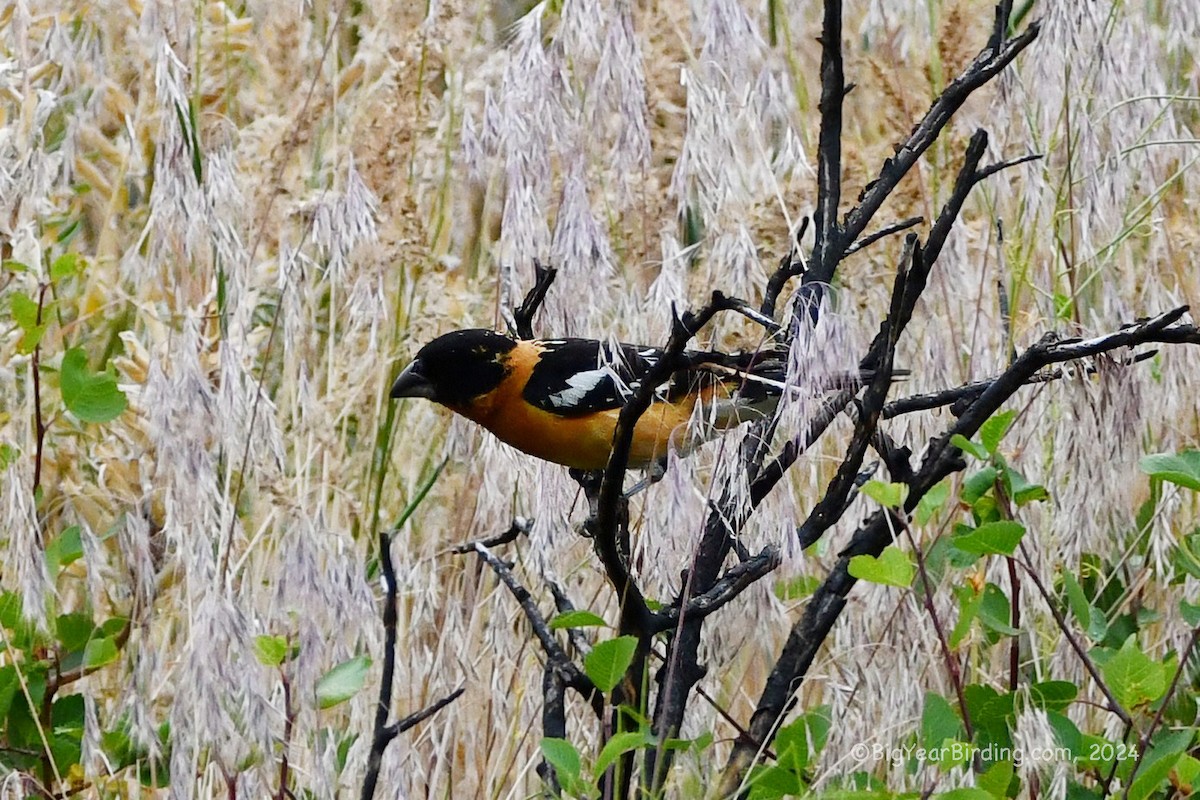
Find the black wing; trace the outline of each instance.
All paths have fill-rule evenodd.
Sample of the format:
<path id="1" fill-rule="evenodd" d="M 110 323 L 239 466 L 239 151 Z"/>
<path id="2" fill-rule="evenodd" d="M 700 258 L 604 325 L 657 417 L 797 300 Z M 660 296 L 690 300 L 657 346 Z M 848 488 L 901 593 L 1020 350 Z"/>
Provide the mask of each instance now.
<path id="1" fill-rule="evenodd" d="M 627 344 L 615 345 L 594 340 L 571 338 L 541 341 L 541 359 L 532 371 L 524 392 L 524 399 L 535 407 L 562 416 L 579 416 L 594 412 L 620 408 L 652 367 L 665 355 L 660 348 Z M 661 399 L 672 400 L 714 380 L 728 383 L 744 401 L 755 402 L 767 396 L 778 396 L 783 382 L 786 350 L 726 354 L 717 352 L 688 351 L 684 353 L 684 366 L 657 392 Z"/>
<path id="2" fill-rule="evenodd" d="M 621 407 L 630 394 L 638 388 L 642 379 L 663 355 L 661 349 L 623 344 L 618 345 L 592 340 L 571 338 L 539 341 L 542 356 L 532 371 L 523 393 L 524 399 L 533 406 L 561 416 L 577 416 Z"/>

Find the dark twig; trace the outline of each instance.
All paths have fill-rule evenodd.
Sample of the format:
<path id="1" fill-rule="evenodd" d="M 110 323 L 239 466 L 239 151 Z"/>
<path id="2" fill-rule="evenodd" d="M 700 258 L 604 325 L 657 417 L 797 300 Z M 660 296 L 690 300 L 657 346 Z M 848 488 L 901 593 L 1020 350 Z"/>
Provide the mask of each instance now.
<path id="1" fill-rule="evenodd" d="M 479 540 L 473 540 L 454 545 L 449 552 L 460 554 L 475 553 L 478 545 L 490 548 L 513 542 L 522 535 L 529 535 L 535 520 L 524 517 L 515 517 L 509 529 L 499 534 Z"/>
<path id="2" fill-rule="evenodd" d="M 801 255 L 802 240 L 810 224 L 810 217 L 804 216 L 794 237 L 792 246 L 787 254 L 781 260 L 779 266 L 769 278 L 764 293 L 764 298 L 760 308 L 761 313 L 768 317 L 774 317 L 779 296 L 788 281 L 802 274 L 805 263 Z"/>
<path id="3" fill-rule="evenodd" d="M 771 546 L 764 549 L 758 554 L 733 566 L 711 587 L 705 592 L 691 597 L 682 611 L 676 606 L 665 610 L 660 616 L 665 630 L 675 625 L 682 616 L 695 620 L 703 619 L 727 604 L 759 580 L 774 571 L 781 562 L 781 554 L 779 548 Z"/>
<path id="4" fill-rule="evenodd" d="M 380 560 L 385 586 L 385 600 L 383 614 L 385 633 L 385 646 L 383 672 L 381 679 L 379 699 L 376 711 L 373 738 L 361 795 L 362 800 L 371 800 L 374 795 L 385 750 L 393 739 L 443 708 L 463 693 L 464 689 L 460 687 L 453 693 L 423 710 L 404 718 L 397 723 L 389 726 L 387 722 L 391 707 L 394 676 L 397 633 L 397 604 L 398 592 L 394 567 L 390 551 L 391 538 L 389 532 L 381 532 L 379 536 Z"/>
<path id="5" fill-rule="evenodd" d="M 818 142 L 818 198 L 815 217 L 815 240 L 809 273 L 805 277 L 805 281 L 829 282 L 844 251 L 845 235 L 837 221 L 841 192 L 841 153 L 842 107 L 846 91 L 842 58 L 842 0 L 825 0 L 821 41 L 821 90 L 819 109 L 821 121 Z"/>
<path id="6" fill-rule="evenodd" d="M 924 218 L 920 216 L 914 216 L 885 227 L 860 239 L 846 249 L 844 255 L 848 256 L 861 250 L 890 235 L 906 230 L 924 222 Z"/>
<path id="7" fill-rule="evenodd" d="M 1108 710 L 1117 715 L 1128 727 L 1133 725 L 1132 719 L 1117 700 L 1107 685 L 1086 649 L 1072 631 L 1064 616 L 1058 607 L 1057 599 L 1052 596 L 1042 580 L 1034 569 L 1025 542 L 1019 544 L 1023 558 L 1019 563 L 1022 568 L 1031 579 L 1072 649 L 1109 703 Z"/>
<path id="8" fill-rule="evenodd" d="M 603 714 L 603 698 L 591 679 L 571 661 L 555 636 L 547 621 L 529 592 L 516 578 L 507 564 L 493 554 L 486 546 L 476 543 L 475 550 L 481 560 L 492 569 L 509 590 L 519 604 L 549 660 L 560 670 L 565 683 L 587 699 L 598 716 Z"/>
<path id="9" fill-rule="evenodd" d="M 555 279 L 557 272 L 556 268 L 543 266 L 539 260 L 534 259 L 535 283 L 525 296 L 522 303 L 513 313 L 513 322 L 515 330 L 509 331 L 522 339 L 535 339 L 532 324 L 533 319 L 543 303 L 548 290 Z"/>
<path id="10" fill-rule="evenodd" d="M 856 207 L 847 213 L 843 226 L 844 241 L 858 240 L 883 203 L 920 157 L 932 144 L 970 95 L 997 75 L 1038 36 L 1041 27 L 1035 22 L 1019 35 L 1002 43 L 999 47 L 988 46 L 949 84 L 914 128 L 905 142 L 897 147 L 894 158 L 886 160 L 876 179 L 869 183 L 860 196 Z M 805 277 L 806 281 L 830 282 L 837 261 L 832 264 L 814 264 Z"/>
<path id="11" fill-rule="evenodd" d="M 905 414 L 951 405 L 976 398 L 996 381 L 994 377 L 935 392 L 904 397 L 886 404 L 882 412 L 883 419 L 887 419 Z M 1069 370 L 1056 369 L 1051 371 L 1035 374 L 1026 382 L 1025 386 L 1060 380 L 1072 374 Z M 1154 350 L 1135 354 L 1120 363 L 1126 366 L 1152 358 L 1158 351 Z M 1089 365 L 1082 368 L 1084 374 L 1097 374 L 1096 368 Z"/>
<path id="12" fill-rule="evenodd" d="M 459 687 L 449 694 L 426 708 L 405 717 L 393 725 L 388 727 L 387 732 L 390 738 L 394 737 L 409 730 L 435 714 L 458 698 L 465 691 L 465 687 Z"/>

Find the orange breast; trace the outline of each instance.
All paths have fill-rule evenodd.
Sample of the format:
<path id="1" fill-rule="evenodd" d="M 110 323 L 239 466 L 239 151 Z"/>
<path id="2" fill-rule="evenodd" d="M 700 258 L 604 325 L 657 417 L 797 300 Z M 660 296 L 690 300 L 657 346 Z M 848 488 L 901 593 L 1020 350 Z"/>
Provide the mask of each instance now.
<path id="1" fill-rule="evenodd" d="M 527 380 L 531 364 L 510 362 L 514 373 L 494 391 L 475 400 L 470 407 L 455 410 L 485 427 L 503 441 L 535 457 L 583 470 L 596 470 L 605 468 L 611 453 L 612 440 L 620 410 L 615 409 L 579 417 L 561 417 L 524 402 L 521 391 Z M 641 468 L 666 455 L 673 432 L 684 429 L 692 412 L 694 399 L 686 398 L 678 403 L 655 402 L 641 417 L 636 427 L 629 462 L 630 467 Z"/>

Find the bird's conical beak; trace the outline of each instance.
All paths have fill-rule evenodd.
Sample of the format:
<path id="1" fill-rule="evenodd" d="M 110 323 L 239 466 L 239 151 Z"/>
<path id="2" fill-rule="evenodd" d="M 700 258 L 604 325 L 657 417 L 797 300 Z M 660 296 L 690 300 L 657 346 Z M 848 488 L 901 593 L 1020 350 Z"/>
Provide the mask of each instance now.
<path id="1" fill-rule="evenodd" d="M 393 384 L 390 391 L 390 398 L 406 398 L 417 397 L 429 399 L 435 399 L 435 389 L 433 385 L 421 372 L 421 361 L 417 359 L 404 369 Z"/>

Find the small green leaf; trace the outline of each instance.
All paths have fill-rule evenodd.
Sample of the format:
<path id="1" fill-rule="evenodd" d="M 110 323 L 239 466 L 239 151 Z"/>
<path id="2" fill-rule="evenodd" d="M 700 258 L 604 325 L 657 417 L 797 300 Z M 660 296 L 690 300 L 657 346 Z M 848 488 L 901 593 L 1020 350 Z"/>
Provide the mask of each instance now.
<path id="1" fill-rule="evenodd" d="M 15 665 L 9 664 L 0 667 L 0 720 L 6 719 L 14 697 L 20 686 L 20 682 Z"/>
<path id="2" fill-rule="evenodd" d="M 56 576 L 62 568 L 69 565 L 83 556 L 83 550 L 81 538 L 81 529 L 77 524 L 65 528 L 62 533 L 52 539 L 48 544 L 45 551 L 46 562 L 51 575 Z"/>
<path id="3" fill-rule="evenodd" d="M 944 479 L 928 490 L 918 503 L 914 516 L 915 523 L 920 526 L 927 524 L 934 515 L 943 508 L 950 496 L 951 486 L 949 479 Z"/>
<path id="4" fill-rule="evenodd" d="M 959 739 L 965 733 L 960 719 L 947 699 L 933 692 L 926 692 L 921 722 L 921 742 L 926 749 L 938 748 L 947 739 Z"/>
<path id="5" fill-rule="evenodd" d="M 957 648 L 970 630 L 971 623 L 975 620 L 983 600 L 983 593 L 975 591 L 974 587 L 968 584 L 960 587 L 956 587 L 954 592 L 959 602 L 959 617 L 949 637 L 949 644 L 951 648 Z"/>
<path id="6" fill-rule="evenodd" d="M 255 637 L 254 648 L 255 655 L 260 664 L 269 667 L 278 667 L 287 659 L 289 651 L 289 643 L 286 637 L 274 635 L 260 635 Z"/>
<path id="7" fill-rule="evenodd" d="M 980 555 L 995 554 L 1011 556 L 1027 531 L 1022 523 L 1011 520 L 1002 520 L 983 524 L 968 533 L 954 537 L 952 541 L 955 547 L 966 552 Z"/>
<path id="8" fill-rule="evenodd" d="M 996 800 L 1004 800 L 1008 795 L 1008 790 L 1014 771 L 1014 766 L 1012 760 L 1006 759 L 994 762 L 990 768 L 977 776 L 976 781 L 979 788 L 985 790 Z"/>
<path id="9" fill-rule="evenodd" d="M 55 636 L 65 650 L 72 651 L 78 651 L 85 648 L 95 631 L 95 624 L 89 615 L 81 613 L 68 613 L 58 616 L 55 622 Z"/>
<path id="10" fill-rule="evenodd" d="M 1179 604 L 1181 615 L 1186 624 L 1193 628 L 1200 625 L 1200 604 L 1193 605 L 1187 602 L 1186 599 L 1181 598 Z"/>
<path id="11" fill-rule="evenodd" d="M 812 595 L 820 587 L 821 581 L 817 576 L 807 575 L 800 575 L 784 580 L 777 581 L 774 585 L 774 592 L 777 598 L 786 602 L 799 600 Z"/>
<path id="12" fill-rule="evenodd" d="M 52 281 L 57 282 L 66 277 L 72 276 L 76 274 L 80 271 L 80 266 L 78 254 L 70 252 L 60 256 L 53 261 L 50 268 L 50 277 Z"/>
<path id="13" fill-rule="evenodd" d="M 633 636 L 621 636 L 597 644 L 584 660 L 585 672 L 602 692 L 608 693 L 620 682 L 632 662 L 637 646 L 637 638 Z"/>
<path id="14" fill-rule="evenodd" d="M 1035 502 L 1049 499 L 1050 495 L 1048 491 L 1044 486 L 1030 483 L 1023 474 L 1012 468 L 1006 467 L 1003 471 L 1002 475 L 1009 495 L 1019 507 Z"/>
<path id="15" fill-rule="evenodd" d="M 627 731 L 614 734 L 605 744 L 597 758 L 593 771 L 596 776 L 602 775 L 605 770 L 623 754 L 642 747 L 655 744 L 657 739 L 647 731 Z"/>
<path id="16" fill-rule="evenodd" d="M 64 405 L 81 421 L 99 423 L 111 421 L 123 412 L 127 405 L 127 398 L 117 386 L 115 377 L 107 373 L 92 373 L 88 370 L 86 354 L 82 348 L 72 348 L 63 355 L 60 382 Z"/>
<path id="17" fill-rule="evenodd" d="M 997 633 L 1010 636 L 1018 634 L 1019 631 L 1011 626 L 1011 606 L 1008 598 L 1000 588 L 992 583 L 988 583 L 984 590 L 981 604 L 979 608 L 978 617 L 985 627 Z"/>
<path id="18" fill-rule="evenodd" d="M 960 788 L 952 790 L 933 794 L 932 797 L 938 800 L 993 800 L 993 795 L 985 789 L 977 788 Z"/>
<path id="19" fill-rule="evenodd" d="M 607 627 L 606 621 L 598 615 L 588 610 L 578 610 L 559 614 L 550 621 L 550 628 L 554 630 L 590 627 Z"/>
<path id="20" fill-rule="evenodd" d="M 892 545 L 885 548 L 878 558 L 868 555 L 859 555 L 851 558 L 848 570 L 853 577 L 870 582 L 901 587 L 910 586 L 916 573 L 916 569 L 910 557 L 896 546 Z"/>
<path id="21" fill-rule="evenodd" d="M 1139 462 L 1140 469 L 1147 474 L 1195 491 L 1200 491 L 1200 450 L 1190 450 L 1175 454 L 1164 453 L 1145 456 Z"/>
<path id="22" fill-rule="evenodd" d="M 1131 635 L 1125 641 L 1120 650 L 1101 666 L 1101 671 L 1116 699 L 1126 709 L 1157 700 L 1166 691 L 1168 677 L 1164 666 L 1148 657 L 1140 649 L 1136 641 L 1136 636 Z"/>
<path id="23" fill-rule="evenodd" d="M 84 650 L 83 665 L 85 669 L 95 669 L 116 661 L 119 656 L 119 652 L 114 639 L 107 637 L 89 639 Z"/>
<path id="24" fill-rule="evenodd" d="M 887 483 L 877 480 L 870 480 L 863 485 L 860 490 L 862 494 L 889 508 L 898 508 L 906 499 L 908 492 L 908 486 L 901 483 Z"/>
<path id="25" fill-rule="evenodd" d="M 983 469 L 968 475 L 964 481 L 961 496 L 963 502 L 973 505 L 991 491 L 994 487 L 998 472 L 997 468 L 989 465 Z"/>
<path id="26" fill-rule="evenodd" d="M 990 454 L 988 450 L 981 445 L 974 442 L 959 434 L 954 434 L 951 438 L 951 444 L 959 448 L 965 453 L 969 454 L 980 460 L 985 461 L 989 459 Z"/>
<path id="27" fill-rule="evenodd" d="M 540 748 L 544 757 L 554 769 L 561 784 L 569 790 L 578 783 L 581 767 L 581 758 L 574 745 L 566 739 L 547 737 L 541 740 Z"/>
<path id="28" fill-rule="evenodd" d="M 1033 684 L 1030 688 L 1030 696 L 1034 706 L 1049 711 L 1061 711 L 1066 709 L 1075 699 L 1078 694 L 1078 688 L 1075 684 L 1068 681 L 1044 681 Z"/>
<path id="29" fill-rule="evenodd" d="M 316 693 L 319 709 L 326 709 L 339 704 L 351 698 L 361 689 L 365 682 L 366 675 L 372 663 L 371 659 L 363 654 L 335 666 L 319 679 L 316 688 Z"/>
<path id="30" fill-rule="evenodd" d="M 1010 428 L 1016 416 L 1016 410 L 1009 410 L 994 415 L 982 424 L 979 430 L 980 439 L 984 447 L 989 454 L 997 454 L 999 444 Z"/>
<path id="31" fill-rule="evenodd" d="M 22 338 L 17 345 L 18 352 L 25 354 L 32 353 L 41 341 L 47 327 L 45 322 L 38 323 L 39 310 L 38 303 L 22 292 L 13 292 L 10 301 L 11 312 L 14 321 L 23 332 Z"/>

